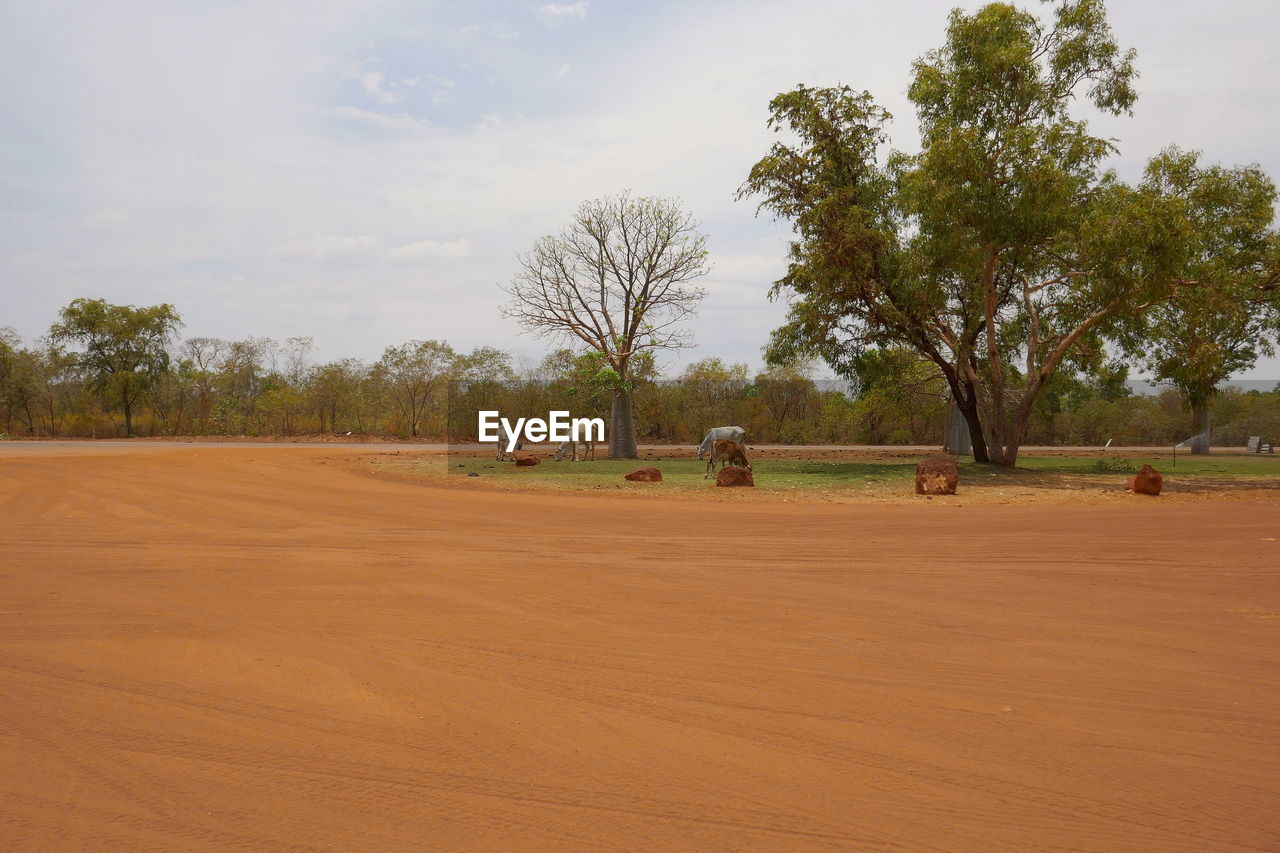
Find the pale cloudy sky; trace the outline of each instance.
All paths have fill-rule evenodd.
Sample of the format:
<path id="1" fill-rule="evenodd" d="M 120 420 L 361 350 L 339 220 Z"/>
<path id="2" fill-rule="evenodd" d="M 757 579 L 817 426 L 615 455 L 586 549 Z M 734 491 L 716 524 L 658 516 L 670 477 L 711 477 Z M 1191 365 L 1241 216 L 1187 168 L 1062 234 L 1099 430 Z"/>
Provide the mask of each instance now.
<path id="1" fill-rule="evenodd" d="M 566 223 L 580 200 L 622 190 L 680 197 L 708 233 L 714 268 L 696 327 L 698 347 L 667 364 L 713 355 L 758 366 L 760 348 L 784 311 L 765 294 L 783 269 L 787 227 L 754 217 L 754 205 L 732 199 L 738 185 L 772 139 L 764 124 L 768 99 L 798 83 L 866 87 L 895 115 L 894 144 L 912 149 L 915 123 L 904 94 L 911 60 L 941 42 L 951 0 L 899 2 L 752 2 L 748 0 L 607 0 L 432 2 L 401 0 L 80 0 L 0 0 L 0 326 L 12 326 L 29 341 L 47 330 L 61 307 L 80 295 L 133 304 L 175 303 L 191 336 L 314 336 L 318 358 L 376 358 L 384 346 L 416 338 L 444 338 L 461 350 L 488 343 L 534 357 L 544 349 L 496 314 L 519 251 Z M 1110 18 L 1122 44 L 1138 48 L 1141 95 L 1134 118 L 1097 122 L 1120 146 L 1119 171 L 1134 176 L 1148 156 L 1170 142 L 1202 150 L 1210 161 L 1256 162 L 1280 179 L 1280 3 L 1231 0 L 1217 4 L 1112 0 Z M 1246 376 L 1280 378 L 1280 362 L 1272 358 Z"/>

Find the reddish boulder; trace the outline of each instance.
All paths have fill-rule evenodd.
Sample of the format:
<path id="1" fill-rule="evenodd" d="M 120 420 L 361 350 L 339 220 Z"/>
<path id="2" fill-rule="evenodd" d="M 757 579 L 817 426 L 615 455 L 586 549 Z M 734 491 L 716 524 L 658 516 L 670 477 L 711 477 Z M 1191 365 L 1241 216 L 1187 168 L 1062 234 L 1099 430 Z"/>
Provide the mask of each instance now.
<path id="1" fill-rule="evenodd" d="M 528 453 L 515 454 L 515 467 L 522 467 L 535 466 L 540 463 L 540 459 L 536 456 Z"/>
<path id="2" fill-rule="evenodd" d="M 641 467 L 635 469 L 624 475 L 624 479 L 637 482 L 662 482 L 662 475 L 658 468 L 651 467 Z"/>
<path id="3" fill-rule="evenodd" d="M 955 458 L 945 454 L 939 454 L 927 458 L 917 465 L 915 479 L 915 494 L 931 495 L 938 494 L 955 494 L 958 486 L 958 474 Z"/>
<path id="4" fill-rule="evenodd" d="M 1149 464 L 1145 464 L 1136 475 L 1128 479 L 1125 487 L 1127 491 L 1142 494 L 1157 496 L 1161 493 L 1163 481 L 1162 475 Z"/>
<path id="5" fill-rule="evenodd" d="M 722 487 L 736 487 L 741 486 L 754 487 L 754 481 L 751 469 L 739 466 L 726 466 L 717 473 L 716 485 Z"/>

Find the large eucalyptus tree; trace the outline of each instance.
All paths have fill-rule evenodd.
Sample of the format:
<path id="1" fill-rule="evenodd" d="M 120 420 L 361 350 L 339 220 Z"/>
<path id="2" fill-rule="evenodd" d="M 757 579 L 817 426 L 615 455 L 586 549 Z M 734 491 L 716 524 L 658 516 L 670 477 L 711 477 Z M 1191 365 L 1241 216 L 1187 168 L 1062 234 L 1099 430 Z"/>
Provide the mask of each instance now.
<path id="1" fill-rule="evenodd" d="M 882 155 L 889 115 L 866 93 L 843 87 L 816 89 L 801 86 L 770 103 L 770 125 L 795 141 L 776 143 L 752 170 L 739 195 L 760 195 L 761 208 L 794 223 L 789 271 L 773 290 L 791 299 L 788 323 L 774 333 L 769 355 L 784 361 L 803 351 L 816 353 L 845 370 L 870 346 L 907 346 L 927 357 L 939 368 L 969 426 L 976 460 L 1013 465 L 1037 396 L 1064 362 L 1100 352 L 1103 340 L 1139 326 L 1145 311 L 1169 298 L 1183 281 L 1195 229 L 1182 202 L 1156 180 L 1129 186 L 1102 168 L 1113 144 L 1091 133 L 1078 106 L 1113 114 L 1129 113 L 1135 100 L 1133 52 L 1120 49 L 1112 36 L 1101 0 L 1057 2 L 1048 21 L 1008 4 L 991 4 L 971 13 L 951 12 L 945 45 L 915 61 L 909 92 L 920 122 L 921 151 Z"/>
<path id="2" fill-rule="evenodd" d="M 1180 213 L 1189 236 L 1173 295 L 1149 310 L 1142 324 L 1135 324 L 1121 340 L 1128 354 L 1156 379 L 1172 385 L 1184 394 L 1192 413 L 1198 440 L 1193 443 L 1193 452 L 1209 452 L 1209 403 L 1221 383 L 1240 371 L 1252 367 L 1260 356 L 1273 354 L 1276 337 L 1280 332 L 1280 235 L 1272 228 L 1277 191 L 1274 183 L 1257 165 L 1232 168 L 1200 165 L 1198 154 L 1171 147 L 1150 163 L 1144 181 L 1181 204 Z"/>

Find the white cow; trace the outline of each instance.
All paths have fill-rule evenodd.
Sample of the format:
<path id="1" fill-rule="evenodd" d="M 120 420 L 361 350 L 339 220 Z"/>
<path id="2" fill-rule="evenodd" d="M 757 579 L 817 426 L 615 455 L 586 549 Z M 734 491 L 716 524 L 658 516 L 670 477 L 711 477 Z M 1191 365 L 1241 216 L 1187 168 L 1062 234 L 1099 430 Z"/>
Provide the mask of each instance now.
<path id="1" fill-rule="evenodd" d="M 496 461 L 506 461 L 507 449 L 511 436 L 506 427 L 505 423 L 499 420 L 498 427 L 498 451 L 496 457 Z M 522 449 L 523 443 L 518 441 L 515 445 L 516 450 Z"/>
<path id="2" fill-rule="evenodd" d="M 571 454 L 571 460 L 575 462 L 579 461 L 578 442 L 571 440 L 563 443 L 557 448 L 555 455 L 555 461 L 562 461 L 566 454 Z M 580 442 L 583 446 L 583 452 L 582 457 L 584 462 L 588 456 L 593 462 L 595 459 L 595 441 L 585 439 Z"/>
<path id="3" fill-rule="evenodd" d="M 714 440 L 724 440 L 733 441 L 745 446 L 745 430 L 738 426 L 723 426 L 710 429 L 698 449 L 697 458 L 702 459 L 711 448 Z"/>

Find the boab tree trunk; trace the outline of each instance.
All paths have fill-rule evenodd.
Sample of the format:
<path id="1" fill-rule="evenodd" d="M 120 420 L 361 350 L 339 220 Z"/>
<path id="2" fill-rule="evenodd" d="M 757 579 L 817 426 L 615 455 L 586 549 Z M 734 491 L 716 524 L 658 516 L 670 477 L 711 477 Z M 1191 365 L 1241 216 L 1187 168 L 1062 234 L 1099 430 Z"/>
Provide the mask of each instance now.
<path id="1" fill-rule="evenodd" d="M 1191 443 L 1191 453 L 1199 455 L 1208 455 L 1210 451 L 1209 431 L 1210 425 L 1208 403 L 1205 399 L 1193 404 L 1193 420 L 1196 433 L 1196 437 Z"/>
<path id="2" fill-rule="evenodd" d="M 637 458 L 638 454 L 631 398 L 627 392 L 615 391 L 613 396 L 609 437 L 609 458 Z"/>

